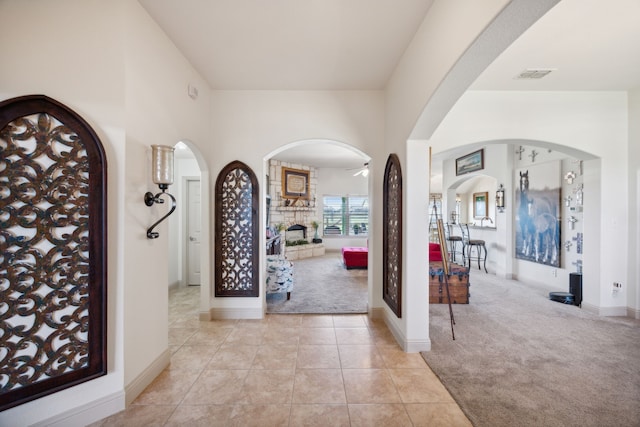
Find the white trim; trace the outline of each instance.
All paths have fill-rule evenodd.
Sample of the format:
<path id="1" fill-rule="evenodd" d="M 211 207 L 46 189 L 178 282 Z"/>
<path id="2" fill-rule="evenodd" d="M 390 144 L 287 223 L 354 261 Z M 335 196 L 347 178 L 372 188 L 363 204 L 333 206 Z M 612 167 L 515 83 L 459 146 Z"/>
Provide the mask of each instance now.
<path id="1" fill-rule="evenodd" d="M 218 308 L 214 307 L 210 309 L 210 319 L 218 319 L 222 320 L 235 319 L 262 319 L 264 315 L 262 307 L 246 308 Z"/>
<path id="2" fill-rule="evenodd" d="M 416 341 L 406 341 L 404 347 L 404 351 L 408 353 L 416 353 L 424 351 L 431 351 L 431 342 L 429 338 L 425 340 Z"/>
<path id="3" fill-rule="evenodd" d="M 633 309 L 629 307 L 601 307 L 590 304 L 583 302 L 581 308 L 588 312 L 599 316 L 608 317 L 633 317 L 632 313 Z"/>
<path id="4" fill-rule="evenodd" d="M 32 425 L 34 427 L 73 427 L 77 426 L 80 427 L 85 426 L 112 415 L 125 409 L 125 395 L 124 391 L 120 391 L 95 400 L 95 401 L 76 407 L 57 415 L 43 420 Z"/>
<path id="5" fill-rule="evenodd" d="M 388 311 L 382 308 L 382 315 L 385 323 L 387 327 L 395 338 L 397 343 L 404 349 L 403 343 L 405 342 L 405 337 L 403 332 L 401 329 L 397 328 L 395 322 L 389 318 L 390 315 Z"/>
<path id="6" fill-rule="evenodd" d="M 600 307 L 598 315 L 602 316 L 607 317 L 626 317 L 627 315 L 627 307 L 621 306 L 617 307 Z"/>
<path id="7" fill-rule="evenodd" d="M 202 190 L 201 176 L 184 175 L 186 176 L 182 176 L 182 205 L 181 207 L 183 212 L 181 228 L 183 237 L 181 243 L 182 254 L 183 254 L 181 261 L 182 266 L 181 283 L 186 286 L 189 285 L 188 256 L 188 246 L 189 238 L 188 234 L 189 198 L 188 186 L 190 181 L 197 181 L 200 185 L 200 190 Z M 199 285 L 203 285 L 201 280 Z M 202 225 L 202 216 L 200 222 Z M 200 212 L 202 215 L 202 207 Z M 201 204 L 202 202 L 202 195 L 201 197 Z"/>
<path id="8" fill-rule="evenodd" d="M 388 316 L 393 315 L 388 311 L 380 308 L 376 309 L 376 314 L 381 310 L 386 325 L 404 352 L 409 353 L 415 353 L 425 351 L 430 351 L 431 347 L 431 342 L 429 338 L 425 340 L 408 340 L 405 336 L 402 330 L 396 327 L 396 324 Z"/>
<path id="9" fill-rule="evenodd" d="M 168 348 L 146 368 L 141 374 L 125 387 L 125 402 L 128 407 L 144 390 L 161 372 L 169 366 L 171 354 Z"/>
<path id="10" fill-rule="evenodd" d="M 640 309 L 635 309 L 631 307 L 627 307 L 627 317 L 628 317 L 640 320 Z"/>

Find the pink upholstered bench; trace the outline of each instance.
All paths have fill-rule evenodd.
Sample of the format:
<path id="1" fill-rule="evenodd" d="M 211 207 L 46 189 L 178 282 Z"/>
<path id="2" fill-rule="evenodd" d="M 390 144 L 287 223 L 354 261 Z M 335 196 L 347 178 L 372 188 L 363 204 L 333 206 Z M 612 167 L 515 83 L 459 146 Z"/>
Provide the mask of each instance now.
<path id="1" fill-rule="evenodd" d="M 368 248 L 364 247 L 342 247 L 342 255 L 344 264 L 347 269 L 358 268 L 368 268 Z"/>

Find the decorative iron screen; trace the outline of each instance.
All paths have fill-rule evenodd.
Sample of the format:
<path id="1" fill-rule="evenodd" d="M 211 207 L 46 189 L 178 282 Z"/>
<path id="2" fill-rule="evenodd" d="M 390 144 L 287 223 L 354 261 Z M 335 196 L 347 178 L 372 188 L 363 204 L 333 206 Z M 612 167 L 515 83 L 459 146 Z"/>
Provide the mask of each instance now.
<path id="1" fill-rule="evenodd" d="M 216 184 L 216 218 L 215 222 L 216 260 L 216 275 L 215 296 L 236 296 L 251 297 L 259 295 L 259 222 L 258 211 L 259 205 L 257 177 L 248 166 L 241 162 L 235 161 L 225 167 L 218 176 Z"/>
<path id="2" fill-rule="evenodd" d="M 0 410 L 17 405 L 106 374 L 106 162 L 102 146 L 97 136 L 85 121 L 65 106 L 42 95 L 13 98 L 0 104 Z"/>
<path id="3" fill-rule="evenodd" d="M 402 317 L 402 198 L 402 174 L 399 160 L 396 154 L 390 154 L 386 164 L 384 177 L 383 216 L 383 299 L 399 319 Z"/>

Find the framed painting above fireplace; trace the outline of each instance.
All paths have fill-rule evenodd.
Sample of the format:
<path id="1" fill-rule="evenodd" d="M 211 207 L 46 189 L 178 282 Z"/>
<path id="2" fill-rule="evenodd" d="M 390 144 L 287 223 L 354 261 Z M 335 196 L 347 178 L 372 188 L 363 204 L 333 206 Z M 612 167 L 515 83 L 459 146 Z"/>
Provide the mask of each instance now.
<path id="1" fill-rule="evenodd" d="M 310 197 L 309 190 L 310 174 L 310 170 L 302 170 L 282 167 L 282 197 L 285 198 L 301 199 L 308 200 Z"/>

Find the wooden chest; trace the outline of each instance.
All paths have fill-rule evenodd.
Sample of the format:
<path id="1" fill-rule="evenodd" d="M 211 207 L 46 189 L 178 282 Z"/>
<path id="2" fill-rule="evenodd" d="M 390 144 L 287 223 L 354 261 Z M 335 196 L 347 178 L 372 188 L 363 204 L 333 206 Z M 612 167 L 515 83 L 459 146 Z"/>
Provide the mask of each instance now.
<path id="1" fill-rule="evenodd" d="M 448 277 L 449 289 L 452 304 L 469 304 L 469 269 L 463 266 L 451 263 L 450 266 L 450 273 Z M 444 274 L 441 262 L 431 262 L 429 269 L 429 304 L 448 304 L 447 292 L 445 283 Z"/>

